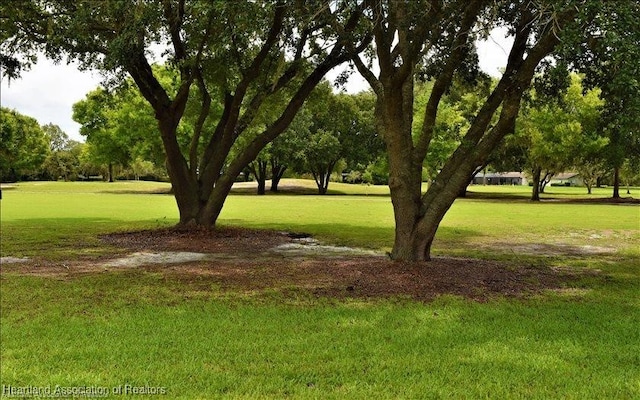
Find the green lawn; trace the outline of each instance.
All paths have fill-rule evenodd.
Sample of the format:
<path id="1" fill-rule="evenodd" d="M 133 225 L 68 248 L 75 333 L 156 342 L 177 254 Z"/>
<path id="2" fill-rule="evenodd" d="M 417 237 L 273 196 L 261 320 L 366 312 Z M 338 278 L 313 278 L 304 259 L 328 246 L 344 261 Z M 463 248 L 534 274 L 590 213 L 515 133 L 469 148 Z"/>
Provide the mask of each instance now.
<path id="1" fill-rule="evenodd" d="M 526 201 L 526 188 L 473 187 L 470 198 L 457 200 L 442 224 L 434 248 L 435 254 L 502 259 L 537 265 L 600 272 L 577 280 L 568 290 L 515 300 L 497 299 L 481 304 L 447 295 L 427 304 L 404 300 L 329 300 L 306 296 L 295 299 L 274 292 L 248 297 L 138 269 L 87 274 L 70 279 L 17 275 L 5 264 L 1 275 L 0 385 L 52 387 L 96 386 L 109 388 L 128 385 L 164 388 L 168 393 L 160 398 L 525 398 L 640 398 L 640 207 L 636 205 L 580 204 L 551 201 L 533 204 Z M 1 256 L 25 256 L 55 260 L 99 257 L 114 251 L 97 240 L 98 233 L 169 226 L 178 220 L 173 197 L 155 192 L 167 191 L 169 185 L 144 182 L 111 183 L 24 183 L 4 190 L 1 205 Z M 279 194 L 263 196 L 231 195 L 222 213 L 221 224 L 309 232 L 327 242 L 385 250 L 392 246 L 393 220 L 390 201 L 383 187 L 333 185 L 333 196 Z M 566 198 L 581 197 L 575 188 L 555 188 L 546 195 Z M 596 254 L 588 253 L 589 248 L 604 250 Z M 606 198 L 610 191 L 593 194 Z"/>

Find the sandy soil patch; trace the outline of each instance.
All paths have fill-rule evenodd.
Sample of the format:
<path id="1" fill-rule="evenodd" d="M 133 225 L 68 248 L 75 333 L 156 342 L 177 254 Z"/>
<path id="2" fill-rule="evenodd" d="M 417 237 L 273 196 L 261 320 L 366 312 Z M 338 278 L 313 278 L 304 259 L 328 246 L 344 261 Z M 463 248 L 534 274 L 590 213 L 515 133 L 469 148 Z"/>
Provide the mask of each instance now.
<path id="1" fill-rule="evenodd" d="M 301 293 L 319 297 L 338 298 L 383 298 L 400 297 L 426 301 L 442 295 L 456 295 L 482 302 L 497 296 L 518 297 L 527 296 L 549 290 L 566 290 L 582 273 L 542 267 L 464 258 L 436 258 L 429 262 L 411 263 L 393 262 L 383 255 L 367 250 L 327 246 L 299 234 L 231 228 L 213 231 L 183 231 L 172 229 L 154 230 L 107 235 L 102 240 L 118 248 L 118 252 L 131 251 L 130 255 L 121 258 L 86 262 L 75 261 L 56 263 L 39 260 L 2 266 L 3 272 L 54 277 L 58 279 L 70 279 L 90 273 L 107 273 L 115 271 L 132 270 L 164 274 L 165 278 L 179 281 L 203 292 L 211 291 L 213 287 L 233 292 L 252 293 L 275 290 L 287 295 L 297 296 Z"/>

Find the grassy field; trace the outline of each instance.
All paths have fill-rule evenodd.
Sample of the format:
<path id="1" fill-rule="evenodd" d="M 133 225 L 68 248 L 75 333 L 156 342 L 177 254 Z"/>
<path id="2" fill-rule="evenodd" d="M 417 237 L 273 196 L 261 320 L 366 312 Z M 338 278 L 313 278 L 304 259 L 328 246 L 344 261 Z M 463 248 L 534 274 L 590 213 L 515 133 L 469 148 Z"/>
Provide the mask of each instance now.
<path id="1" fill-rule="evenodd" d="M 577 188 L 550 188 L 545 201 L 537 205 L 527 202 L 528 188 L 504 187 L 473 187 L 469 199 L 458 199 L 443 222 L 434 247 L 435 254 L 504 260 L 517 268 L 518 263 L 593 272 L 563 290 L 516 300 L 501 298 L 479 303 L 447 295 L 427 304 L 405 300 L 334 300 L 303 296 L 294 300 L 275 291 L 253 296 L 200 286 L 140 269 L 92 273 L 70 279 L 17 275 L 9 264 L 1 266 L 0 384 L 17 388 L 29 386 L 56 388 L 101 387 L 114 397 L 131 398 L 499 398 L 640 399 L 640 207 L 636 205 L 578 204 L 563 200 L 586 197 Z M 178 220 L 175 204 L 166 184 L 142 182 L 112 183 L 25 183 L 3 190 L 1 217 L 1 255 L 51 260 L 91 259 L 114 252 L 96 237 L 107 232 L 170 226 Z M 336 185 L 329 196 L 279 194 L 265 196 L 231 195 L 220 218 L 223 224 L 311 233 L 325 242 L 384 250 L 390 249 L 393 233 L 393 217 L 386 187 Z M 136 395 L 133 387 L 165 393 L 159 396 Z M 598 190 L 591 198 L 609 197 L 610 190 Z M 640 197 L 636 188 L 631 196 Z"/>

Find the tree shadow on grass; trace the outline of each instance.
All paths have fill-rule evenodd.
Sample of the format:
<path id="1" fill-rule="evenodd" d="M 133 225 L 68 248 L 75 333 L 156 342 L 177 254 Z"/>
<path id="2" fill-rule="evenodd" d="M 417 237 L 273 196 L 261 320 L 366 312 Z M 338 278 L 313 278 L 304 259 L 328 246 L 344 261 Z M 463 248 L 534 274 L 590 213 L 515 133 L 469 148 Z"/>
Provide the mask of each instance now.
<path id="1" fill-rule="evenodd" d="M 90 249 L 104 249 L 104 244 L 99 242 L 98 236 L 102 234 L 125 231 L 138 230 L 146 228 L 161 228 L 173 225 L 177 221 L 165 219 L 159 219 L 139 221 L 129 221 L 113 218 L 79 217 L 74 218 L 65 217 L 61 218 L 28 218 L 2 222 L 2 256 L 25 255 L 46 259 L 72 256 L 76 253 L 79 257 Z"/>
<path id="2" fill-rule="evenodd" d="M 323 223 L 308 224 L 302 223 L 298 224 L 282 223 L 263 224 L 259 228 L 293 233 L 313 237 L 320 240 L 323 244 L 355 247 L 389 252 L 393 245 L 395 232 L 393 226 L 385 227 L 371 227 L 353 224 L 327 222 Z M 469 242 L 474 238 L 482 236 L 480 231 L 455 227 L 440 227 L 436 236 L 435 246 L 445 242 L 448 247 L 454 246 L 467 247 Z M 237 226 L 251 226 L 246 219 L 224 219 L 220 221 L 223 225 Z"/>
<path id="3" fill-rule="evenodd" d="M 265 192 L 264 196 L 298 195 L 303 196 L 353 196 L 360 197 L 358 196 L 369 197 L 367 196 L 376 197 L 390 197 L 390 193 L 382 193 L 374 191 L 368 192 L 364 188 L 362 193 L 356 192 L 347 192 L 329 187 L 326 194 L 320 195 L 317 188 L 304 186 L 291 186 L 291 185 L 286 188 L 280 189 L 276 192 L 272 192 L 268 190 Z M 252 196 L 257 196 L 257 187 L 235 187 L 229 192 L 233 195 Z"/>
<path id="4" fill-rule="evenodd" d="M 559 193 L 551 192 L 541 194 L 541 198 L 539 202 L 531 202 L 531 193 L 515 192 L 500 193 L 492 192 L 478 192 L 468 191 L 464 198 L 471 200 L 485 200 L 505 202 L 534 203 L 540 204 L 551 203 L 582 204 L 611 204 L 615 205 L 636 204 L 640 204 L 640 200 L 632 197 L 610 198 L 612 197 L 590 197 L 585 193 Z"/>

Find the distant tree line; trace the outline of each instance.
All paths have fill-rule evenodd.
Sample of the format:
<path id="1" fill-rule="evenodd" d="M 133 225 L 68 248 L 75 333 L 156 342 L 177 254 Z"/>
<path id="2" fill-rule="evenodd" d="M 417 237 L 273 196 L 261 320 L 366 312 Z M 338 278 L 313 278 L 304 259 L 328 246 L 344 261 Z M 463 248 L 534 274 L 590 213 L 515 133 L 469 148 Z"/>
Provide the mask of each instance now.
<path id="1" fill-rule="evenodd" d="M 110 181 L 119 178 L 168 180 L 162 143 L 154 133 L 157 128 L 152 110 L 130 81 L 126 81 L 109 91 L 99 86 L 73 107 L 73 117 L 81 126 L 80 132 L 86 139 L 85 143 L 72 140 L 55 124 L 39 126 L 35 120 L 11 110 L 3 109 L 1 178 L 5 181 L 26 180 L 66 180 L 101 179 Z M 556 66 L 536 76 L 517 120 L 516 130 L 496 149 L 484 168 L 500 172 L 515 171 L 524 172 L 531 178 L 532 198 L 536 201 L 554 175 L 569 170 L 579 173 L 589 194 L 593 186 L 614 185 L 614 165 L 620 165 L 619 176 L 623 185 L 640 185 L 640 154 L 637 141 L 629 141 L 622 149 L 614 150 L 603 113 L 606 103 L 601 97 L 602 89 L 585 87 L 581 76 Z M 284 133 L 267 145 L 241 175 L 241 179 L 258 181 L 258 194 L 266 194 L 266 181 L 271 180 L 270 191 L 277 192 L 279 181 L 285 176 L 314 178 L 320 194 L 326 193 L 331 179 L 352 183 L 386 184 L 389 176 L 383 141 L 375 128 L 373 92 L 362 92 L 357 94 L 335 93 L 328 81 L 317 87 Z M 457 80 L 443 100 L 436 123 L 435 138 L 423 165 L 423 181 L 431 182 L 460 141 L 482 99 L 497 82 L 486 76 L 472 85 Z M 415 100 L 420 110 L 433 89 L 433 81 L 418 83 Z M 196 122 L 196 115 L 187 115 L 178 130 L 187 138 Z M 170 81 L 170 72 L 156 65 L 157 72 Z M 420 112 L 414 112 L 414 125 L 422 124 Z M 262 129 L 257 118 L 255 131 Z"/>
<path id="2" fill-rule="evenodd" d="M 0 128 L 0 182 L 7 182 L 38 180 L 62 180 L 66 181 L 87 180 L 112 180 L 117 176 L 126 179 L 144 179 L 167 180 L 166 170 L 158 168 L 150 162 L 139 158 L 130 160 L 126 163 L 115 165 L 106 163 L 93 143 L 85 143 L 73 140 L 57 125 L 47 124 L 40 126 L 34 118 L 23 115 L 14 110 L 1 108 L 2 124 Z"/>

